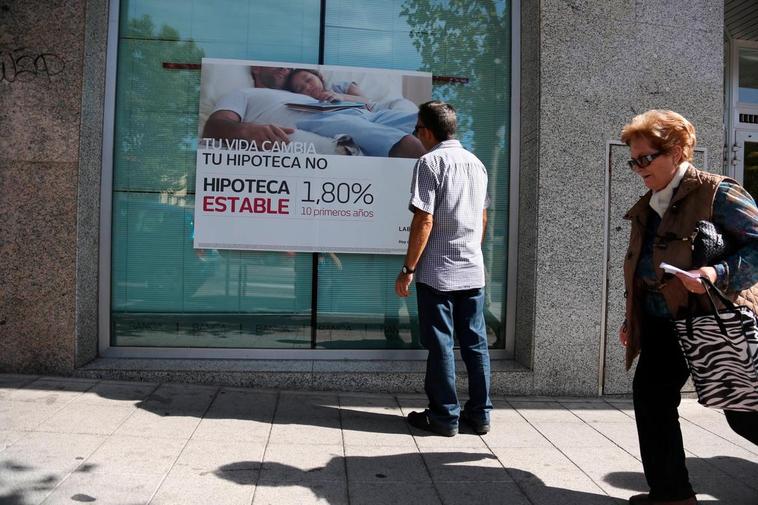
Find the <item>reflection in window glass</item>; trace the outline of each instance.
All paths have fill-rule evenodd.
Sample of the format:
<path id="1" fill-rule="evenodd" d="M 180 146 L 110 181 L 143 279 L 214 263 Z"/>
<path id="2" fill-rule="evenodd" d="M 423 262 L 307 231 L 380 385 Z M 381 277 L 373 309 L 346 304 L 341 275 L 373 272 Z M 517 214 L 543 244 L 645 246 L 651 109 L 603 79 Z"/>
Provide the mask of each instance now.
<path id="1" fill-rule="evenodd" d="M 310 348 L 312 332 L 316 332 L 316 347 L 330 349 L 419 348 L 415 296 L 403 301 L 394 294 L 394 280 L 402 264 L 403 256 L 197 250 L 192 247 L 194 228 L 193 218 L 200 75 L 198 65 L 203 57 L 310 63 L 318 63 L 321 0 L 215 0 L 121 0 L 114 141 L 112 245 L 112 346 Z M 489 170 L 491 206 L 484 250 L 487 273 L 487 325 L 492 347 L 503 347 L 503 317 L 505 301 L 510 117 L 510 2 L 500 1 L 396 0 L 326 0 L 323 64 L 427 71 L 435 75 L 433 97 L 453 102 L 459 112 L 461 142 L 483 160 Z M 313 313 L 312 289 L 314 278 L 316 301 Z"/>
<path id="2" fill-rule="evenodd" d="M 198 250 L 192 249 L 195 163 L 200 75 L 197 65 L 203 57 L 273 60 L 316 63 L 318 55 L 320 1 L 316 0 L 295 0 L 285 9 L 279 0 L 234 1 L 124 0 L 121 5 L 115 123 L 112 264 L 112 344 L 127 346 L 310 348 L 310 328 L 312 261 L 310 254 Z"/>
<path id="3" fill-rule="evenodd" d="M 758 104 L 758 50 L 755 49 L 741 48 L 739 52 L 739 102 Z"/>
<path id="4" fill-rule="evenodd" d="M 327 2 L 324 52 L 326 64 L 429 71 L 434 77 L 433 97 L 451 102 L 457 108 L 459 117 L 459 139 L 488 166 L 489 190 L 492 201 L 484 250 L 487 273 L 487 301 L 486 320 L 491 346 L 503 347 L 503 311 L 505 299 L 509 157 L 508 149 L 510 104 L 510 5 L 504 1 L 393 0 L 380 2 L 375 0 L 333 0 Z M 324 323 L 335 336 L 331 339 L 319 332 L 319 346 L 360 348 L 371 347 L 419 347 L 416 325 L 417 312 L 415 296 L 400 301 L 394 293 L 394 279 L 402 264 L 403 256 L 379 256 L 341 255 L 342 268 L 333 268 L 327 260 L 318 277 L 318 302 L 319 324 Z M 344 327 L 334 328 L 326 320 L 339 320 Z"/>

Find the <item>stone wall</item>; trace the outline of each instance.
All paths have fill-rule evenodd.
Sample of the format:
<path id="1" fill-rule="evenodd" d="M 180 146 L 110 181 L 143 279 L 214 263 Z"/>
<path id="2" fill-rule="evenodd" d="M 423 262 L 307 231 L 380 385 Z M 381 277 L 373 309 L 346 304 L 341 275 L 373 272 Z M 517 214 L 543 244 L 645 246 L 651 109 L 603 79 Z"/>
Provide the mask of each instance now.
<path id="1" fill-rule="evenodd" d="M 693 122 L 698 130 L 699 147 L 707 148 L 710 169 L 719 171 L 721 162 L 723 91 L 723 3 L 706 0 L 639 1 L 543 0 L 541 10 L 539 162 L 533 365 L 535 391 L 553 394 L 598 394 L 601 362 L 608 362 L 606 393 L 629 391 L 629 375 L 619 367 L 622 354 L 617 338 L 617 327 L 604 328 L 604 263 L 607 196 L 633 201 L 646 190 L 634 178 L 608 177 L 609 142 L 618 139 L 621 127 L 634 115 L 651 108 L 668 108 L 679 111 Z M 629 233 L 625 223 L 617 223 L 611 249 L 617 256 Z M 617 314 L 624 308 L 613 296 L 608 309 L 609 321 L 618 322 Z M 624 147 L 611 149 L 615 167 L 623 169 Z M 618 258 L 612 257 L 609 265 L 619 264 Z M 614 214 L 609 217 L 613 223 L 621 220 Z"/>
<path id="2" fill-rule="evenodd" d="M 42 2 L 0 1 L 0 41 L 2 78 L 0 85 L 0 280 L 0 370 L 65 372 L 72 370 L 75 345 L 75 287 L 77 187 L 78 183 L 85 6 L 84 0 L 53 0 Z"/>

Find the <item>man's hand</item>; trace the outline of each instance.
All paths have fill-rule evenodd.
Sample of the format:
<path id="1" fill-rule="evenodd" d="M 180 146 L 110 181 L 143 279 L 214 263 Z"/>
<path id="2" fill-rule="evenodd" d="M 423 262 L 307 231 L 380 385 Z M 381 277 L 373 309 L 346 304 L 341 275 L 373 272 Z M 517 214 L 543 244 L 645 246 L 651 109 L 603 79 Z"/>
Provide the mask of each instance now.
<path id="1" fill-rule="evenodd" d="M 286 144 L 290 142 L 288 135 L 296 131 L 292 128 L 281 127 L 274 125 L 261 125 L 250 123 L 241 123 L 244 138 L 251 141 L 255 141 L 259 148 L 265 141 L 272 142 L 284 143 Z"/>
<path id="2" fill-rule="evenodd" d="M 699 276 L 696 280 L 682 274 L 675 274 L 677 278 L 681 281 L 687 291 L 697 294 L 701 294 L 705 293 L 705 288 L 699 277 L 707 277 L 711 282 L 716 283 L 717 275 L 715 268 L 708 266 L 695 270 L 689 271 L 689 273 Z"/>
<path id="3" fill-rule="evenodd" d="M 400 272 L 396 280 L 395 286 L 395 290 L 396 294 L 400 297 L 405 297 L 409 296 L 409 287 L 413 279 L 413 274 L 411 273 L 405 274 Z"/>
<path id="4" fill-rule="evenodd" d="M 202 134 L 203 138 L 224 139 L 243 139 L 255 142 L 260 149 L 262 142 L 271 142 L 290 143 L 288 135 L 296 131 L 292 128 L 288 128 L 269 124 L 265 125 L 242 122 L 240 117 L 237 113 L 227 110 L 220 110 L 213 113 L 209 118 L 206 123 Z"/>

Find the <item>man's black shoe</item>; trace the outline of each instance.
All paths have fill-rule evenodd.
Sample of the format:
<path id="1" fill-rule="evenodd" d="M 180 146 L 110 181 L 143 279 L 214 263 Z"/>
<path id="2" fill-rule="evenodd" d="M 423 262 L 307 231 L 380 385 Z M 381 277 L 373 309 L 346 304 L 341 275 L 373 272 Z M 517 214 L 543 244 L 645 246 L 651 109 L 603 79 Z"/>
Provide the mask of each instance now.
<path id="1" fill-rule="evenodd" d="M 455 436 L 458 432 L 457 428 L 444 428 L 437 426 L 431 424 L 426 411 L 420 412 L 414 412 L 409 413 L 407 417 L 408 423 L 412 426 L 422 430 L 431 432 L 441 436 L 450 437 Z"/>
<path id="2" fill-rule="evenodd" d="M 487 434 L 490 430 L 490 424 L 476 421 L 463 409 L 460 414 L 460 421 L 468 425 L 478 435 L 483 435 Z"/>

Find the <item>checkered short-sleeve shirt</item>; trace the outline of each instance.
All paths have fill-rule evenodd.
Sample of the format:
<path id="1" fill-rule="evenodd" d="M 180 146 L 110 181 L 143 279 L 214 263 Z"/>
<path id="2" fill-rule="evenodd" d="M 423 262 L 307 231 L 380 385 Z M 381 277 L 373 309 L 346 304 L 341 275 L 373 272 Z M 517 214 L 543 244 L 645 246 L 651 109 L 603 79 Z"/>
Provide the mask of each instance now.
<path id="1" fill-rule="evenodd" d="M 410 210 L 418 209 L 433 215 L 433 225 L 429 240 L 418 265 L 415 280 L 442 291 L 455 291 L 483 287 L 485 283 L 481 242 L 483 230 L 482 216 L 484 209 L 488 207 L 487 186 L 488 178 L 486 169 L 479 159 L 461 146 L 458 140 L 448 140 L 442 142 L 418 160 L 415 166 L 411 186 Z"/>

